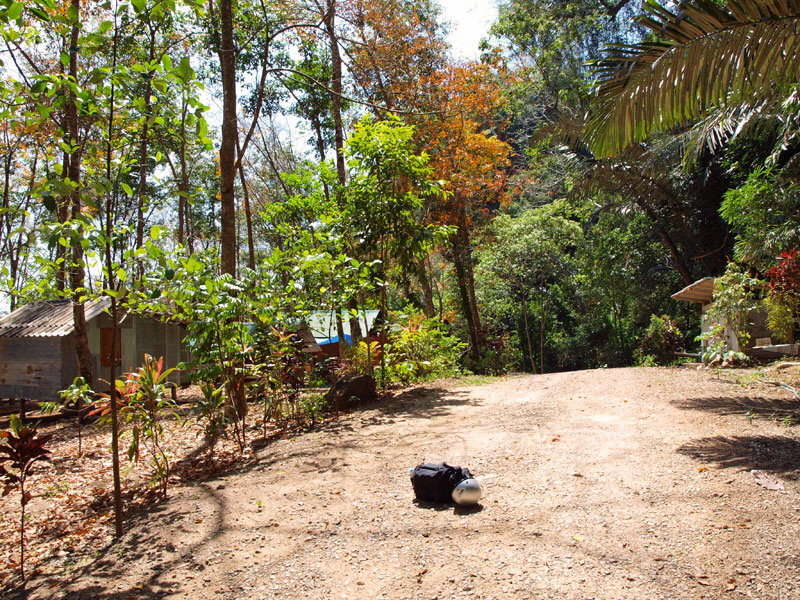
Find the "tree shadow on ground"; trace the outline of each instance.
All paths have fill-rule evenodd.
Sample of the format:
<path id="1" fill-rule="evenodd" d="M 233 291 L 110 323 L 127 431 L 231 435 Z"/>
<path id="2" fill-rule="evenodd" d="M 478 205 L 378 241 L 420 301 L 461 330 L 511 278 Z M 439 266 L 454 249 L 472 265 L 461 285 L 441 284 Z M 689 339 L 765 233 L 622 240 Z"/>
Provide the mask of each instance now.
<path id="1" fill-rule="evenodd" d="M 717 436 L 694 441 L 680 447 L 677 452 L 704 462 L 715 462 L 722 468 L 736 468 L 746 470 L 756 469 L 780 475 L 787 479 L 800 480 L 800 441 L 793 438 L 778 436 L 739 436 L 731 437 Z"/>
<path id="2" fill-rule="evenodd" d="M 385 400 L 374 404 L 371 408 L 376 408 L 384 415 L 400 416 L 427 419 L 448 415 L 452 412 L 452 408 L 460 406 L 476 406 L 482 403 L 479 399 L 473 398 L 468 390 L 446 389 L 425 386 L 401 391 L 390 396 Z"/>
<path id="3" fill-rule="evenodd" d="M 762 397 L 749 397 L 709 397 L 687 398 L 672 401 L 673 406 L 686 410 L 697 410 L 722 415 L 739 415 L 759 417 L 767 417 L 780 420 L 785 420 L 787 424 L 800 424 L 800 402 L 795 400 L 786 400 Z"/>
<path id="4" fill-rule="evenodd" d="M 278 452 L 272 451 L 271 446 L 282 438 L 305 434 L 308 430 L 276 431 L 274 436 L 256 439 L 251 442 L 256 452 L 251 458 L 239 461 L 220 460 L 209 472 L 183 475 L 182 480 L 215 505 L 213 523 L 206 523 L 206 535 L 175 556 L 158 546 L 153 524 L 164 525 L 179 521 L 186 516 L 176 505 L 164 502 L 149 503 L 132 510 L 127 501 L 126 534 L 122 542 L 112 543 L 99 550 L 90 561 L 73 572 L 74 579 L 87 581 L 86 587 L 70 589 L 69 598 L 139 599 L 164 597 L 171 594 L 170 588 L 177 583 L 169 581 L 167 576 L 173 568 L 189 563 L 192 570 L 202 570 L 204 566 L 193 562 L 194 550 L 214 541 L 224 530 L 222 519 L 229 509 L 214 480 L 265 468 L 287 461 L 300 461 L 312 471 L 337 471 L 342 467 L 335 461 L 320 462 L 319 458 L 334 449 L 339 451 L 357 447 L 357 439 L 351 440 L 341 436 L 368 427 L 390 424 L 399 419 L 418 418 L 427 419 L 449 415 L 454 407 L 481 404 L 466 391 L 452 391 L 434 387 L 419 387 L 392 394 L 373 402 L 351 404 L 343 417 L 312 425 L 310 431 L 330 434 L 329 438 L 315 445 Z M 56 574 L 38 576 L 22 587 L 0 587 L 0 595 L 5 598 L 26 598 L 31 594 L 56 590 L 65 582 Z M 116 589 L 122 575 L 127 566 L 143 559 L 152 551 L 163 551 L 163 556 L 134 588 Z M 174 472 L 181 471 L 209 447 L 205 442 L 189 456 L 175 462 Z M 443 505 L 462 517 L 482 510 L 482 506 L 467 508 Z M 98 507 L 109 508 L 111 500 L 110 492 L 95 500 Z"/>
<path id="5" fill-rule="evenodd" d="M 468 391 L 449 390 L 433 387 L 419 387 L 388 394 L 381 398 L 368 402 L 354 402 L 348 405 L 346 411 L 350 418 L 337 419 L 318 425 L 314 429 L 335 433 L 351 433 L 369 426 L 389 425 L 400 419 L 431 419 L 451 415 L 453 408 L 470 405 L 475 406 L 481 404 L 481 400 L 471 397 Z"/>

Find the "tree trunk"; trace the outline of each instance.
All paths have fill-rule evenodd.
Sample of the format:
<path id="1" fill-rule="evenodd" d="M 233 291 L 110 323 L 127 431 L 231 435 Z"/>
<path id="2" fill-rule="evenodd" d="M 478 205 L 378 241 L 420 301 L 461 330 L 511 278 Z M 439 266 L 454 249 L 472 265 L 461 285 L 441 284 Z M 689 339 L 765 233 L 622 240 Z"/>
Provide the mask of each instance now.
<path id="1" fill-rule="evenodd" d="M 475 286 L 471 244 L 467 241 L 465 252 L 466 252 L 466 261 L 467 284 L 470 297 L 470 304 L 473 315 L 473 319 L 478 335 L 478 339 L 481 340 L 483 335 L 483 331 L 479 314 L 475 290 Z"/>
<path id="2" fill-rule="evenodd" d="M 232 0 L 219 0 L 220 16 L 220 29 L 221 33 L 219 53 L 223 94 L 222 125 L 222 137 L 220 149 L 220 207 L 221 229 L 221 272 L 236 275 L 237 252 L 235 218 L 235 195 L 234 184 L 238 130 L 237 113 L 235 53 L 233 30 L 233 17 Z"/>
<path id="3" fill-rule="evenodd" d="M 481 326 L 477 308 L 472 263 L 471 245 L 465 215 L 462 214 L 459 219 L 460 223 L 457 230 L 453 252 L 459 291 L 462 297 L 462 306 L 470 331 L 471 353 L 474 360 L 479 357 L 482 349 Z"/>
<path id="4" fill-rule="evenodd" d="M 186 129 L 187 105 L 184 99 L 181 116 L 181 131 L 180 154 L 179 160 L 180 168 L 180 174 L 178 182 L 179 200 L 178 214 L 179 224 L 178 240 L 181 245 L 185 245 L 189 253 L 192 253 L 194 244 L 190 229 L 191 225 L 189 217 L 189 210 L 190 204 L 188 200 L 189 186 L 187 158 L 186 157 L 187 148 L 186 137 Z"/>
<path id="5" fill-rule="evenodd" d="M 136 234 L 135 248 L 140 249 L 144 246 L 145 212 L 148 176 L 147 163 L 148 158 L 149 126 L 148 121 L 152 111 L 152 78 L 155 72 L 151 70 L 148 75 L 144 93 L 144 115 L 139 152 L 139 183 L 137 193 Z M 150 29 L 149 50 L 149 64 L 153 63 L 155 56 L 155 34 L 152 25 L 148 23 Z M 141 279 L 144 275 L 144 261 L 140 257 L 136 262 L 137 275 Z"/>
<path id="6" fill-rule="evenodd" d="M 683 259 L 683 258 L 673 240 L 665 230 L 659 226 L 656 226 L 662 239 L 670 252 L 676 267 L 682 278 L 687 285 L 691 284 L 695 281 Z"/>
<path id="7" fill-rule="evenodd" d="M 79 375 L 83 377 L 89 385 L 93 385 L 93 377 L 84 304 L 80 297 L 83 293 L 85 275 L 83 246 L 78 242 L 72 242 L 71 263 L 69 270 L 73 302 L 73 313 L 76 353 Z M 81 168 L 82 154 L 79 137 L 78 113 L 74 92 L 68 89 L 65 110 L 65 131 L 68 144 L 71 148 L 68 161 L 69 165 L 66 175 L 74 187 L 67 197 L 72 219 L 78 219 L 82 212 L 81 189 Z M 80 6 L 80 0 L 71 0 L 71 6 L 76 16 L 76 23 L 73 24 L 70 37 L 69 58 L 69 78 L 77 83 Z"/>
<path id="8" fill-rule="evenodd" d="M 470 346 L 470 355 L 473 360 L 477 360 L 480 354 L 480 342 L 477 329 L 474 322 L 473 313 L 470 304 L 470 296 L 468 287 L 466 270 L 464 266 L 460 248 L 456 247 L 454 250 L 454 255 L 453 260 L 458 288 L 462 306 L 462 311 L 467 321 Z"/>
<path id="9" fill-rule="evenodd" d="M 348 308 L 350 312 L 350 317 L 349 321 L 350 325 L 351 345 L 357 344 L 360 340 L 368 334 L 368 332 L 362 332 L 359 317 L 359 304 L 357 296 L 353 295 L 348 302 Z"/>
<path id="10" fill-rule="evenodd" d="M 427 256 L 418 262 L 417 277 L 419 283 L 423 294 L 423 306 L 426 317 L 431 318 L 435 317 L 436 313 L 436 308 L 434 302 L 434 294 L 427 266 L 428 258 Z"/>
<path id="11" fill-rule="evenodd" d="M 112 321 L 111 354 L 109 373 L 109 397 L 110 401 L 113 496 L 115 524 L 115 537 L 120 538 L 124 531 L 124 517 L 121 484 L 121 477 L 119 457 L 119 422 L 118 393 L 115 385 L 117 364 L 116 347 L 121 335 L 119 309 L 116 297 L 112 295 L 110 313 Z M 112 189 L 106 196 L 105 246 L 104 255 L 108 277 L 108 288 L 116 290 L 115 272 L 113 268 L 114 216 L 116 189 Z M 113 147 L 111 141 L 114 137 L 115 101 L 115 88 L 112 77 L 110 104 L 107 127 L 106 170 L 107 181 L 112 181 Z M 117 58 L 117 49 L 119 30 L 116 26 L 114 32 L 112 71 L 116 72 Z M 79 424 L 82 417 L 79 404 Z M 142 140 L 146 140 L 146 130 Z"/>
<path id="12" fill-rule="evenodd" d="M 326 157 L 324 140 L 322 134 L 322 127 L 318 113 L 312 117 L 309 117 L 312 123 L 316 138 L 317 150 L 321 162 L 324 162 Z M 323 189 L 326 201 L 330 201 L 330 190 L 327 181 L 323 181 Z"/>
<path id="13" fill-rule="evenodd" d="M 548 307 L 550 299 L 549 291 L 548 290 L 542 309 L 541 323 L 540 330 L 540 373 L 544 375 L 544 356 L 545 334 L 545 328 L 547 312 Z"/>
<path id="14" fill-rule="evenodd" d="M 246 228 L 248 247 L 248 267 L 254 271 L 256 267 L 255 260 L 255 252 L 253 228 L 250 198 L 244 172 L 244 160 L 239 161 L 238 171 L 242 188 Z M 238 138 L 237 140 L 237 151 L 241 157 L 241 149 L 238 145 Z"/>
<path id="15" fill-rule="evenodd" d="M 521 307 L 523 315 L 523 320 L 530 361 L 533 373 L 536 374 L 536 368 L 531 339 L 527 311 L 527 303 L 524 294 L 521 300 Z"/>
<path id="16" fill-rule="evenodd" d="M 644 201 L 636 201 L 636 205 L 651 219 L 660 235 L 665 245 L 670 252 L 676 268 L 687 286 L 691 284 L 696 280 L 691 274 L 685 262 L 676 245 L 669 234 L 660 224 L 656 215 Z"/>
<path id="17" fill-rule="evenodd" d="M 56 289 L 60 292 L 64 292 L 67 288 L 67 267 L 68 259 L 67 255 L 68 247 L 58 244 L 56 250 Z M 65 197 L 58 202 L 58 218 L 60 223 L 66 223 L 69 218 L 69 198 Z M 70 153 L 64 152 L 62 160 L 62 173 L 68 174 L 70 167 Z M 67 134 L 67 117 L 65 108 L 65 121 L 64 128 L 66 138 Z"/>
<path id="18" fill-rule="evenodd" d="M 341 109 L 342 83 L 342 63 L 335 26 L 336 0 L 328 0 L 325 14 L 322 19 L 329 41 L 332 65 L 331 89 L 332 93 L 332 110 L 334 122 L 334 128 L 337 172 L 339 183 L 344 186 L 346 179 L 346 169 L 344 156 L 342 152 L 344 144 L 344 133 Z"/>

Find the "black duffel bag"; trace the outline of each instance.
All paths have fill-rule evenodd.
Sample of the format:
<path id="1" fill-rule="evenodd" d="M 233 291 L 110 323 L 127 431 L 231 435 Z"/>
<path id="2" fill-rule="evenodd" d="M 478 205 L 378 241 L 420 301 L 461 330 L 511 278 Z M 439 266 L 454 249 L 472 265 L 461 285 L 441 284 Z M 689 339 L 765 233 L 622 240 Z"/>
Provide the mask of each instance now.
<path id="1" fill-rule="evenodd" d="M 472 476 L 467 468 L 455 467 L 443 463 L 441 464 L 420 464 L 411 472 L 411 481 L 417 501 L 429 502 L 448 503 L 452 501 L 452 491 L 462 480 L 472 478 Z"/>

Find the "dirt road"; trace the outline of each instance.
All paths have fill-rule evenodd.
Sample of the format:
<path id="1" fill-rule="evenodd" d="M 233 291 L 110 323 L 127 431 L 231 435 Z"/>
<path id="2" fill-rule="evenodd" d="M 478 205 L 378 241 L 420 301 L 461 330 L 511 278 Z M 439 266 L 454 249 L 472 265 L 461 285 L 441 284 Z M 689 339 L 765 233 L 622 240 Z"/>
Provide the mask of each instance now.
<path id="1" fill-rule="evenodd" d="M 358 599 L 645 599 L 748 598 L 786 600 L 800 598 L 800 428 L 782 423 L 778 418 L 800 407 L 778 388 L 748 388 L 705 372 L 683 369 L 621 369 L 510 378 L 482 386 L 430 385 L 404 392 L 391 401 L 346 416 L 319 429 L 263 448 L 241 472 L 179 489 L 146 520 L 133 524 L 124 541 L 109 553 L 39 580 L 31 597 Z M 476 510 L 415 505 L 407 471 L 418 463 L 443 461 L 468 467 L 481 479 L 486 495 Z M 754 468 L 766 476 L 759 485 Z"/>

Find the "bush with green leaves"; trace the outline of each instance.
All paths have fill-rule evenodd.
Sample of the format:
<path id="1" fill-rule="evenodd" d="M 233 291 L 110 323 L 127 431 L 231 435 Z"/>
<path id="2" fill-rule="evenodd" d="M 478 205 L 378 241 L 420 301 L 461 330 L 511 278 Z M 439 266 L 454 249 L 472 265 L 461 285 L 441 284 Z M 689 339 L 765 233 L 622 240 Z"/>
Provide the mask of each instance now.
<path id="1" fill-rule="evenodd" d="M 714 324 L 704 333 L 697 337 L 697 340 L 702 342 L 704 348 L 701 358 L 703 364 L 709 367 L 718 367 L 723 368 L 735 366 L 746 366 L 749 362 L 749 357 L 744 353 L 730 349 L 728 343 L 725 333 L 725 326 L 721 324 Z"/>
<path id="2" fill-rule="evenodd" d="M 737 350 L 746 348 L 752 339 L 748 329 L 750 313 L 760 307 L 758 293 L 763 284 L 761 280 L 752 276 L 746 268 L 732 262 L 727 265 L 725 273 L 714 280 L 713 303 L 703 317 L 711 324 L 719 324 L 729 327 L 735 336 L 738 344 Z"/>
<path id="3" fill-rule="evenodd" d="M 391 333 L 389 342 L 386 346 L 386 362 L 389 380 L 405 383 L 429 379 L 455 376 L 461 373 L 460 362 L 467 346 L 454 336 L 448 334 L 437 319 L 427 319 L 420 314 L 402 318 Z"/>
<path id="4" fill-rule="evenodd" d="M 77 417 L 78 449 L 78 457 L 82 457 L 82 428 L 85 415 L 94 405 L 94 401 L 96 394 L 91 388 L 84 378 L 79 376 L 74 379 L 72 384 L 63 390 L 59 391 L 61 402 L 40 402 L 40 411 L 45 414 L 50 414 L 60 410 L 67 410 L 74 411 Z"/>
<path id="5" fill-rule="evenodd" d="M 651 320 L 635 353 L 636 364 L 650 364 L 654 362 L 660 365 L 668 365 L 675 361 L 675 352 L 682 348 L 683 336 L 675 321 L 666 315 L 651 315 Z"/>
<path id="6" fill-rule="evenodd" d="M 794 329 L 800 321 L 800 255 L 797 249 L 792 249 L 781 253 L 775 265 L 766 271 L 767 296 L 765 306 L 768 312 L 770 327 L 790 341 L 794 342 Z"/>

